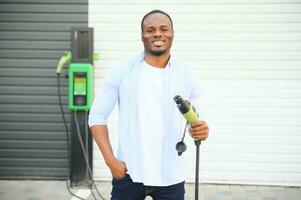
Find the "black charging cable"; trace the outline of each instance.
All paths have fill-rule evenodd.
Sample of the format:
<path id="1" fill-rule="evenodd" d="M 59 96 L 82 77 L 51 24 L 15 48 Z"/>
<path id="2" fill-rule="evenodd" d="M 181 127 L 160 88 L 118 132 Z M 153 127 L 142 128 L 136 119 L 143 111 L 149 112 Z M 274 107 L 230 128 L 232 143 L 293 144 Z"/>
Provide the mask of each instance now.
<path id="1" fill-rule="evenodd" d="M 187 148 L 187 146 L 184 142 L 186 130 L 188 128 L 189 122 L 187 121 L 183 131 L 183 135 L 181 141 L 176 144 L 176 149 L 178 153 L 178 156 L 181 156 L 183 152 L 185 152 Z"/>
<path id="2" fill-rule="evenodd" d="M 90 176 L 92 181 L 92 185 L 94 186 L 99 197 L 103 200 L 105 200 L 102 196 L 97 188 L 97 187 L 94 180 L 92 171 L 90 166 L 88 156 L 87 158 L 87 153 L 84 147 L 83 141 L 80 134 L 80 130 L 77 116 L 77 112 L 75 109 L 74 114 L 74 118 L 77 130 L 77 134 L 79 139 L 81 148 L 84 156 L 88 171 L 88 173 Z M 87 122 L 87 111 L 85 111 L 85 127 L 87 127 L 86 120 Z M 87 128 L 86 130 L 86 134 L 88 134 Z M 91 191 L 93 196 L 94 196 L 92 189 Z"/>
<path id="3" fill-rule="evenodd" d="M 82 198 L 73 193 L 72 192 L 69 186 L 68 179 L 69 181 L 70 173 L 70 142 L 69 131 L 65 117 L 64 113 L 63 108 L 61 97 L 60 86 L 61 86 L 60 81 L 60 74 L 57 74 L 57 85 L 59 101 L 60 108 L 64 124 L 65 128 L 66 135 L 67 141 L 67 155 L 68 159 L 67 164 L 68 170 L 68 174 L 66 178 L 66 183 L 69 194 L 81 200 L 86 200 Z M 79 123 L 78 122 L 77 117 L 77 113 L 75 110 L 74 117 L 75 121 L 77 130 L 77 135 L 78 135 L 82 150 L 85 161 L 87 165 L 88 170 L 88 174 L 90 175 L 92 182 L 96 190 L 99 197 L 103 200 L 105 200 L 102 196 L 98 190 L 94 181 L 92 171 L 90 166 L 89 163 L 86 150 L 85 150 L 82 139 L 80 135 Z M 88 134 L 88 133 L 87 126 L 88 128 L 87 121 L 87 112 L 85 112 L 85 120 L 86 134 Z M 94 199 L 96 200 L 96 198 L 93 192 L 92 187 L 91 189 L 91 193 Z"/>
<path id="4" fill-rule="evenodd" d="M 186 122 L 183 132 L 183 135 L 181 141 L 184 142 L 185 136 L 186 131 L 189 125 L 189 122 Z"/>
<path id="5" fill-rule="evenodd" d="M 82 198 L 73 193 L 70 188 L 69 185 L 68 181 L 70 176 L 70 148 L 69 131 L 65 117 L 64 113 L 63 108 L 61 97 L 60 86 L 60 76 L 61 75 L 57 74 L 57 86 L 59 103 L 62 116 L 65 128 L 66 137 L 67 143 L 67 169 L 68 171 L 66 179 L 67 191 L 68 189 L 69 194 L 81 200 L 86 200 Z"/>

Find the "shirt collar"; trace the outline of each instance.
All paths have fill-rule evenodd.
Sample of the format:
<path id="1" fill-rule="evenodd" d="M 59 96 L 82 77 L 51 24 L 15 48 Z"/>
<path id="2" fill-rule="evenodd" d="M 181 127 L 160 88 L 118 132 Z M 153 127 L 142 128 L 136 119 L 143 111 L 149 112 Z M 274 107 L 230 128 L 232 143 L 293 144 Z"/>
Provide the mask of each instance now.
<path id="1" fill-rule="evenodd" d="M 144 52 L 142 52 L 138 54 L 134 59 L 134 63 L 136 64 L 140 62 L 143 62 L 144 60 Z M 167 67 L 169 67 L 173 66 L 175 62 L 173 56 L 171 55 L 170 54 L 170 58 L 166 66 Z"/>

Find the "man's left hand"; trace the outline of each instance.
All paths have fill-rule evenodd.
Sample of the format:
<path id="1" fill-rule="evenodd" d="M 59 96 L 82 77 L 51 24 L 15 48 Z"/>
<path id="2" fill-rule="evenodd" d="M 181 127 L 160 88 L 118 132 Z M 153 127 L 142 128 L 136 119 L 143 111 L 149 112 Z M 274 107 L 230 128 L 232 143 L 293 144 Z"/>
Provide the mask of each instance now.
<path id="1" fill-rule="evenodd" d="M 205 121 L 197 121 L 199 122 L 192 123 L 190 126 L 189 130 L 190 134 L 194 139 L 199 140 L 206 140 L 209 134 L 209 130 L 208 126 Z"/>

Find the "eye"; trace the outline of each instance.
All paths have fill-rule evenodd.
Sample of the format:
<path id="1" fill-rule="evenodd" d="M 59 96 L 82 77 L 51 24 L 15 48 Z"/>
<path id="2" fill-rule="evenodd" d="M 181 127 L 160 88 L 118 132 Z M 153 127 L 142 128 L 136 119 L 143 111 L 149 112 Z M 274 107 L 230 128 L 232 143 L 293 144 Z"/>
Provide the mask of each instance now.
<path id="1" fill-rule="evenodd" d="M 166 32 L 170 30 L 169 29 L 168 27 L 162 27 L 161 30 L 162 32 Z"/>

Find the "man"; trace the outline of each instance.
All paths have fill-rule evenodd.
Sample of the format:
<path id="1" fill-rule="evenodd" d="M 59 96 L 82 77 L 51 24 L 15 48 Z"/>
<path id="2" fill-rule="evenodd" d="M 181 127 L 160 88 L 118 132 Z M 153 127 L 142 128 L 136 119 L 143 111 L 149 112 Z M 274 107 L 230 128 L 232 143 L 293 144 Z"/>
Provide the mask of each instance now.
<path id="1" fill-rule="evenodd" d="M 192 72 L 185 66 L 174 59 L 170 54 L 170 50 L 174 37 L 173 24 L 172 20 L 168 14 L 159 10 L 153 10 L 145 15 L 141 23 L 141 38 L 144 45 L 144 52 L 114 68 L 112 73 L 104 82 L 100 91 L 96 97 L 89 116 L 89 124 L 93 136 L 113 176 L 112 200 L 142 200 L 149 195 L 155 200 L 184 200 L 184 180 L 183 157 L 178 156 L 175 146 L 181 140 L 184 123 L 183 117 L 178 110 L 172 98 L 176 95 L 180 95 L 191 102 L 201 113 L 199 84 Z M 113 153 L 108 135 L 107 119 L 114 107 L 118 100 L 119 118 L 119 141 L 117 159 Z M 205 140 L 208 136 L 208 126 L 203 120 L 191 125 L 189 129 L 191 136 L 195 139 Z"/>

